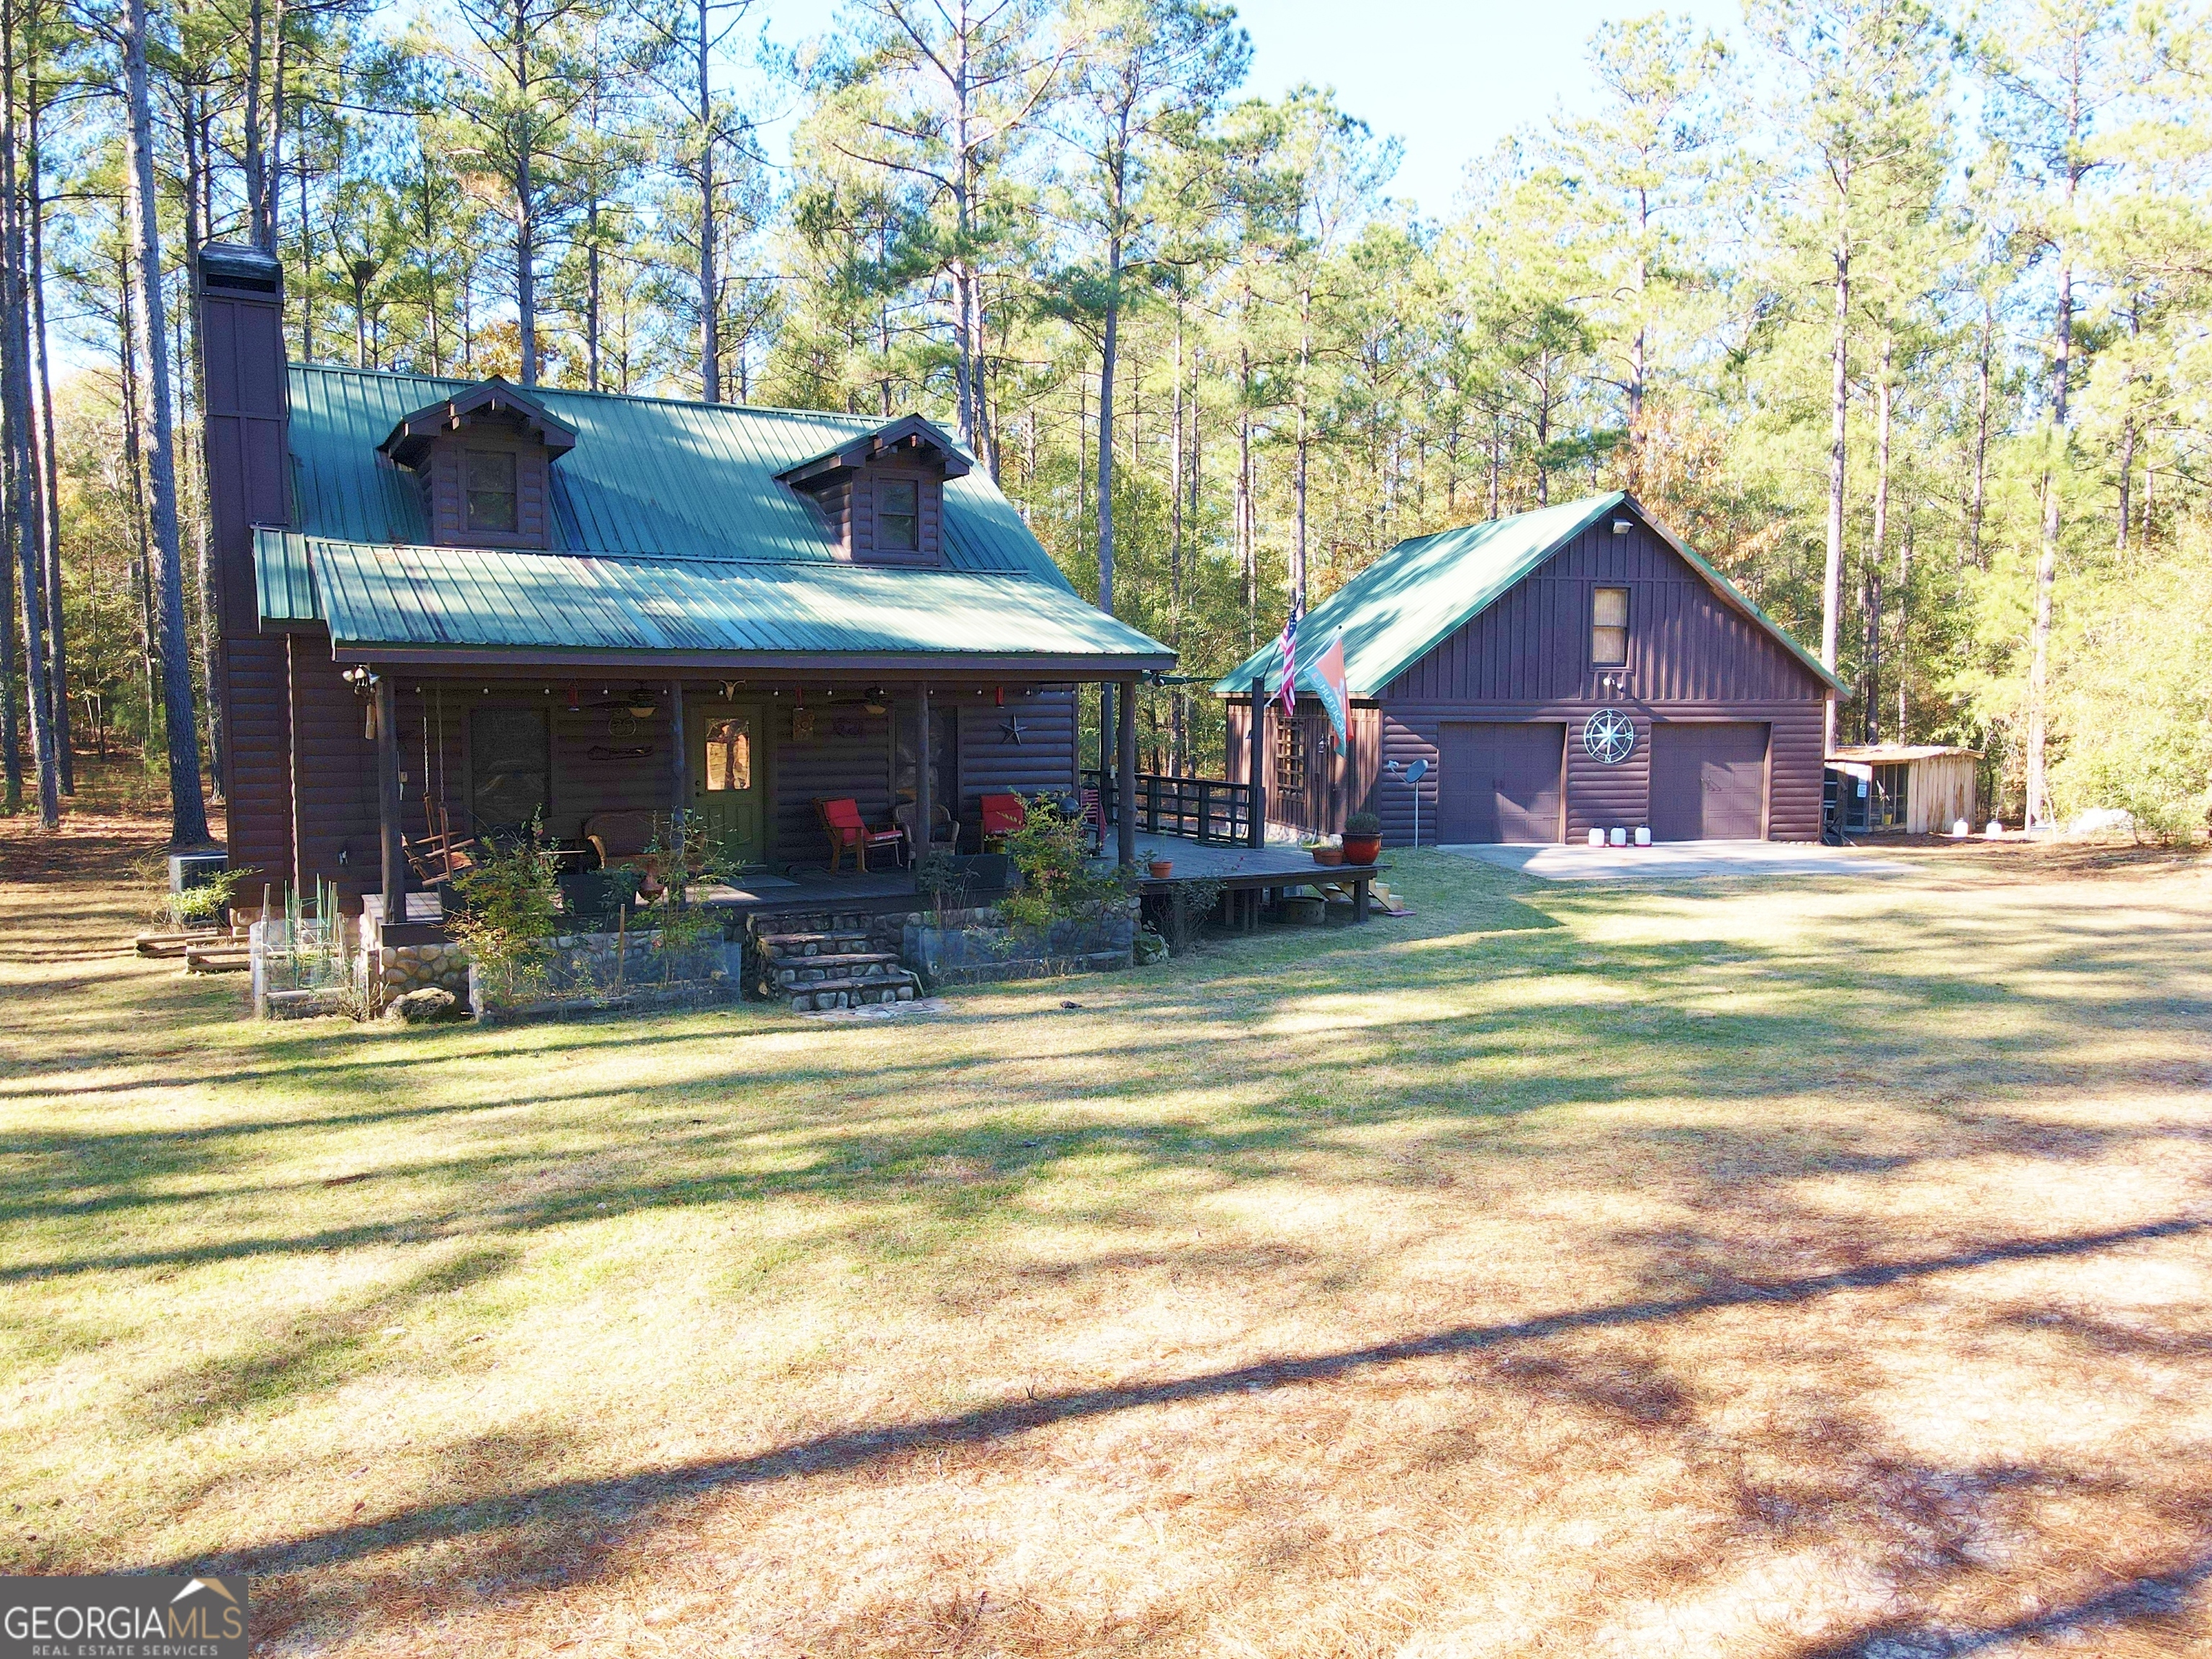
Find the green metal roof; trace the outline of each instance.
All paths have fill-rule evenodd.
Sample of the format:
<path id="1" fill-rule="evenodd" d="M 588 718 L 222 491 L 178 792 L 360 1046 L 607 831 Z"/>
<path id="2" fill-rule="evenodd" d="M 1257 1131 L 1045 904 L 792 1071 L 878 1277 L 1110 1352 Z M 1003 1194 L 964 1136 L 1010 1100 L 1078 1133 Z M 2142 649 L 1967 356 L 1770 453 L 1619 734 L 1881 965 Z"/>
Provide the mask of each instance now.
<path id="1" fill-rule="evenodd" d="M 517 653 L 534 660 L 561 653 L 661 654 L 751 661 L 850 653 L 924 663 L 933 658 L 987 658 L 1070 667 L 1167 668 L 1174 659 L 1169 648 L 1085 602 L 1066 586 L 1000 573 L 878 568 L 843 564 L 686 560 L 363 543 L 266 529 L 256 532 L 257 570 L 264 615 L 273 620 L 325 620 L 337 650 Z"/>
<path id="2" fill-rule="evenodd" d="M 878 418 L 722 405 L 536 386 L 525 394 L 577 435 L 550 471 L 555 550 L 700 561 L 838 562 L 807 501 L 775 480 L 780 471 L 885 425 Z M 377 450 L 404 417 L 479 385 L 478 381 L 297 363 L 289 371 L 293 528 L 308 536 L 362 543 L 423 544 L 429 536 L 414 477 Z M 943 521 L 945 568 L 1024 575 L 1070 591 L 1068 583 L 984 471 L 946 482 Z"/>
<path id="3" fill-rule="evenodd" d="M 660 653 L 735 662 L 847 654 L 916 661 L 992 658 L 1046 668 L 1153 669 L 1172 666 L 1172 650 L 1083 601 L 985 472 L 971 471 L 945 483 L 942 568 L 870 568 L 839 559 L 809 504 L 776 477 L 794 465 L 883 428 L 881 420 L 532 387 L 526 395 L 576 435 L 550 467 L 551 550 L 490 550 L 431 546 L 416 479 L 378 448 L 404 418 L 477 382 L 296 364 L 290 370 L 293 527 L 256 530 L 256 572 L 262 619 L 275 623 L 326 623 L 337 648 L 528 656 Z"/>
<path id="4" fill-rule="evenodd" d="M 1340 590 L 1307 611 L 1298 633 L 1302 661 L 1341 629 L 1347 678 L 1352 696 L 1374 696 L 1469 619 L 1480 614 L 1592 524 L 1626 503 L 1737 608 L 1764 627 L 1808 670 L 1839 692 L 1844 688 L 1712 566 L 1656 523 L 1624 493 L 1613 492 L 1401 542 Z M 1215 684 L 1220 695 L 1246 695 L 1255 678 L 1274 678 L 1280 671 L 1279 642 L 1271 641 Z"/>

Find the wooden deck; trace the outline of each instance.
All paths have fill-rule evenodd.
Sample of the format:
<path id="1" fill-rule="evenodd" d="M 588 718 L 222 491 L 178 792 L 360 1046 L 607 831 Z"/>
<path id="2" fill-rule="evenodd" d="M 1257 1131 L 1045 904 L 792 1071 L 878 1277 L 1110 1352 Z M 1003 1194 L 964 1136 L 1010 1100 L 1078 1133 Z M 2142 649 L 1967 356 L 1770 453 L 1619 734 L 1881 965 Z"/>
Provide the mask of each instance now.
<path id="1" fill-rule="evenodd" d="M 1355 920 L 1365 921 L 1368 886 L 1382 866 L 1320 867 L 1305 851 L 1277 846 L 1258 848 L 1164 834 L 1139 836 L 1139 857 L 1152 852 L 1172 860 L 1173 872 L 1166 878 L 1141 878 L 1139 890 L 1147 897 L 1169 897 L 1179 885 L 1199 881 L 1215 883 L 1229 898 L 1231 921 L 1248 927 L 1255 925 L 1261 905 L 1273 904 L 1287 888 L 1322 882 L 1343 884 L 1353 891 Z M 812 911 L 828 908 L 877 913 L 913 908 L 917 902 L 912 872 L 902 867 L 832 874 L 820 866 L 796 866 L 744 885 L 693 889 L 695 902 L 744 914 Z M 434 894 L 413 892 L 408 895 L 408 922 L 434 927 L 443 918 Z M 364 901 L 372 916 L 381 916 L 381 896 L 371 893 Z"/>

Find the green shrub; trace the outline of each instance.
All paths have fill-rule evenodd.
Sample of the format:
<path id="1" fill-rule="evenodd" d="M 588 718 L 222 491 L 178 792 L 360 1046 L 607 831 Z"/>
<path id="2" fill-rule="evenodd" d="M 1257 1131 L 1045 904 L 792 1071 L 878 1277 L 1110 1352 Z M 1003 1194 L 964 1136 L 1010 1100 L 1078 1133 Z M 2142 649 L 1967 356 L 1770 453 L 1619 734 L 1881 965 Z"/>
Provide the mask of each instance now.
<path id="1" fill-rule="evenodd" d="M 1133 891 L 1134 872 L 1091 859 L 1083 823 L 1046 796 L 1028 800 L 1024 826 L 1008 837 L 1006 851 L 1021 878 L 1019 885 L 996 903 L 1003 921 L 1018 930 L 1042 934 L 1057 920 L 1097 921 L 1115 906 L 1126 903 Z"/>
<path id="2" fill-rule="evenodd" d="M 1352 812 L 1346 817 L 1343 834 L 1348 839 L 1366 839 L 1378 837 L 1382 832 L 1382 823 L 1378 814 L 1364 810 Z"/>
<path id="3" fill-rule="evenodd" d="M 550 939 L 556 931 L 557 854 L 534 835 L 502 848 L 487 847 L 480 864 L 455 879 L 460 903 L 448 910 L 448 931 L 467 951 L 483 981 L 498 994 L 512 999 L 544 988 Z"/>

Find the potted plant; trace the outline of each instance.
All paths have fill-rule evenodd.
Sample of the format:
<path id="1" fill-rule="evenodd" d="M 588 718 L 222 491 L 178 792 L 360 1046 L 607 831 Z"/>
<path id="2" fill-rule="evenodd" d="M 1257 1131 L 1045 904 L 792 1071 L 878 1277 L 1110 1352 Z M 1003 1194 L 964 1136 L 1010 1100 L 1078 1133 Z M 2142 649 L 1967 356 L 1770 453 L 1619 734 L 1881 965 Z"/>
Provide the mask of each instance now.
<path id="1" fill-rule="evenodd" d="M 1310 854 L 1317 865 L 1328 867 L 1340 866 L 1345 860 L 1344 848 L 1339 844 L 1316 840 L 1308 844 Z"/>
<path id="2" fill-rule="evenodd" d="M 1173 866 L 1172 860 L 1161 854 L 1158 848 L 1147 849 L 1145 855 L 1151 877 L 1155 879 L 1166 879 L 1171 876 Z"/>
<path id="3" fill-rule="evenodd" d="M 1351 813 L 1346 820 L 1342 848 L 1344 863 L 1354 866 L 1370 866 L 1378 859 L 1381 848 L 1381 820 L 1373 811 L 1360 811 Z"/>

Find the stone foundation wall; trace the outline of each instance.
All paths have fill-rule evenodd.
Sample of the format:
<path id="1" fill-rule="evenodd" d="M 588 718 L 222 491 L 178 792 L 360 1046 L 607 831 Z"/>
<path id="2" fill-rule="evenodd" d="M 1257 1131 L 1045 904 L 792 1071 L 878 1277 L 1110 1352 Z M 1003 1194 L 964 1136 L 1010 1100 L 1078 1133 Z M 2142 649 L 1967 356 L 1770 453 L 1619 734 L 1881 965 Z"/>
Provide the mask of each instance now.
<path id="1" fill-rule="evenodd" d="M 909 912 L 901 917 L 901 955 L 930 988 L 1127 969 L 1133 965 L 1138 921 L 1133 903 L 1127 911 L 1093 921 L 1055 921 L 1042 936 L 1006 927 L 995 908 Z"/>
<path id="2" fill-rule="evenodd" d="M 465 1001 L 468 995 L 470 958 L 462 945 L 449 942 L 379 946 L 377 952 L 377 970 L 374 979 L 375 1004 L 379 1007 L 410 991 L 433 987 L 444 989 Z"/>

